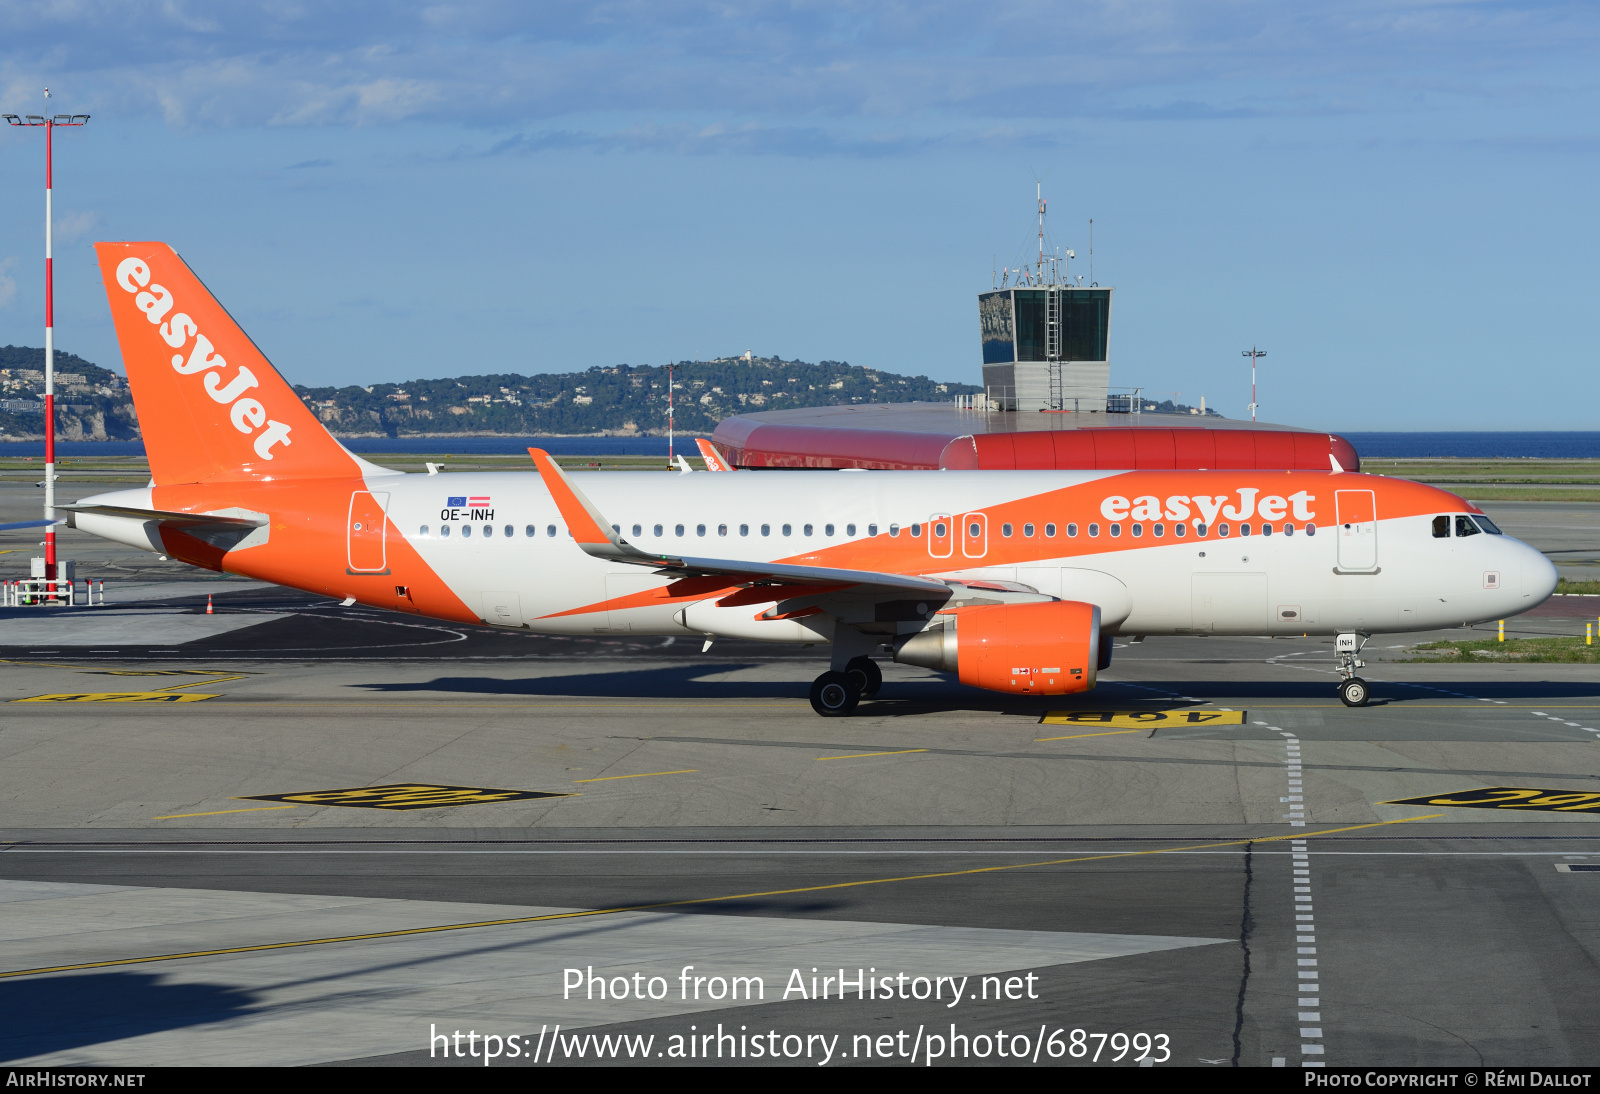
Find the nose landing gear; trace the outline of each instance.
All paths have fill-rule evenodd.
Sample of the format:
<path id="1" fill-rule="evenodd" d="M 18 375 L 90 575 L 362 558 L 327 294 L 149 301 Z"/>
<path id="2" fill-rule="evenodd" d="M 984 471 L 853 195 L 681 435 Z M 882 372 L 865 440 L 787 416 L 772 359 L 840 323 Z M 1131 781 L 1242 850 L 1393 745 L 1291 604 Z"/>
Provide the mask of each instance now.
<path id="1" fill-rule="evenodd" d="M 1351 633 L 1343 633 L 1336 636 L 1336 652 L 1339 662 L 1339 671 L 1342 678 L 1337 687 L 1342 704 L 1351 707 L 1367 706 L 1370 696 L 1369 685 L 1365 680 L 1355 675 L 1355 669 L 1365 667 L 1366 663 L 1359 658 L 1359 653 L 1368 636 Z"/>

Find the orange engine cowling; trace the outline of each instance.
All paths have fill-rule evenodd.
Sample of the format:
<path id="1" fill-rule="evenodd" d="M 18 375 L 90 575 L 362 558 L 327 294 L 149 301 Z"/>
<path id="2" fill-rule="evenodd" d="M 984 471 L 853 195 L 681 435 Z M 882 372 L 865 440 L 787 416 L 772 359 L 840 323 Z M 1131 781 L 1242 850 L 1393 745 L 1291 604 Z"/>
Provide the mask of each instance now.
<path id="1" fill-rule="evenodd" d="M 954 609 L 939 613 L 940 623 L 907 639 L 895 652 L 894 661 L 958 674 L 962 683 L 1000 692 L 1056 695 L 1083 692 L 1095 686 L 1101 636 L 1099 606 L 1070 601 L 1003 604 Z"/>

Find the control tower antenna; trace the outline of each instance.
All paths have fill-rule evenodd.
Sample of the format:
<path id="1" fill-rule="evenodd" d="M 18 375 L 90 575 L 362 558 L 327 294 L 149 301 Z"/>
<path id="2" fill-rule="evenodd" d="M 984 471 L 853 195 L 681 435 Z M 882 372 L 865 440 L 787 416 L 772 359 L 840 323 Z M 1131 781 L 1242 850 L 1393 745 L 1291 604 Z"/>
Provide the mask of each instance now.
<path id="1" fill-rule="evenodd" d="M 1046 202 L 1042 195 L 1042 182 L 1036 182 L 1038 207 L 1038 261 L 1037 268 L 1041 280 L 1043 280 L 1044 231 L 1044 223 L 1046 212 Z"/>

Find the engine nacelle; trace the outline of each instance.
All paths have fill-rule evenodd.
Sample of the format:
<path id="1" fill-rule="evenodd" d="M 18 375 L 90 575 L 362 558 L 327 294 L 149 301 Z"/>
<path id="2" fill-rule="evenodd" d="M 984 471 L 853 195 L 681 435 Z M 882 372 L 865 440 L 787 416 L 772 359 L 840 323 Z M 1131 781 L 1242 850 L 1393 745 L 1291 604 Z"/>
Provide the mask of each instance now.
<path id="1" fill-rule="evenodd" d="M 1044 602 L 955 608 L 938 614 L 939 624 L 911 636 L 896 649 L 894 661 L 957 674 L 963 684 L 1013 694 L 1073 694 L 1094 688 L 1100 657 L 1101 629 L 1100 609 L 1094 604 L 1071 601 Z"/>

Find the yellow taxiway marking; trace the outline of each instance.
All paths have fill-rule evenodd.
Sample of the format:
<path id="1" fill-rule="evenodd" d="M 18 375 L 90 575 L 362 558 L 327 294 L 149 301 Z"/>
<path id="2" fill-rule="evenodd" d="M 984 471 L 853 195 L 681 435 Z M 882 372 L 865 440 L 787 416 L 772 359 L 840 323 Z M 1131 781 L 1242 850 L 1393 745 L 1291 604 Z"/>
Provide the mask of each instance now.
<path id="1" fill-rule="evenodd" d="M 1116 730 L 1066 736 L 1061 737 L 1041 738 L 1035 739 L 1036 742 L 1045 742 L 1113 735 L 1136 734 L 1142 730 Z"/>
<path id="2" fill-rule="evenodd" d="M 837 760 L 855 758 L 863 758 L 881 756 L 920 753 L 930 751 L 926 749 L 910 749 L 906 750 L 887 751 L 824 757 L 815 758 L 819 762 L 829 760 Z"/>
<path id="3" fill-rule="evenodd" d="M 206 678 L 173 685 L 155 690 L 132 692 L 67 693 L 35 696 L 16 699 L 11 702 L 193 702 L 219 697 L 214 694 L 204 694 L 189 692 L 180 692 L 181 689 L 242 679 L 248 674 L 221 675 L 210 670 L 205 670 Z"/>
<path id="4" fill-rule="evenodd" d="M 280 809 L 297 808 L 297 805 L 278 805 L 280 806 L 256 807 L 196 813 L 159 816 L 151 819 L 175 819 L 187 817 L 195 817 L 217 815 L 255 811 L 263 811 Z"/>
<path id="5" fill-rule="evenodd" d="M 1499 786 L 1495 786 L 1388 801 L 1380 804 L 1439 806 L 1502 809 L 1529 809 L 1541 811 L 1575 812 L 1600 811 L 1600 793 Z"/>
<path id="6" fill-rule="evenodd" d="M 582 918 L 711 903 L 798 894 L 863 886 L 984 874 L 1003 871 L 1063 865 L 1289 840 L 1300 840 L 1370 828 L 1444 817 L 1443 813 L 1349 826 L 1315 832 L 1249 838 L 1215 843 L 1113 853 L 893 877 L 831 883 L 787 889 L 588 910 L 443 925 L 159 955 L 0 972 L 0 979 L 165 961 L 285 949 L 344 942 L 403 937 L 497 926 Z"/>
<path id="7" fill-rule="evenodd" d="M 588 783 L 600 781 L 607 781 L 664 775 L 668 775 L 688 773 L 697 773 L 699 769 L 684 769 L 680 770 L 628 775 L 599 777 L 576 780 L 573 783 Z"/>
<path id="8" fill-rule="evenodd" d="M 1243 725 L 1247 715 L 1246 711 L 1228 711 L 1188 708 L 1190 709 L 1126 711 L 1081 710 L 1048 712 L 1041 720 L 1042 725 L 1072 725 L 1144 728 L 1203 725 Z"/>
<path id="9" fill-rule="evenodd" d="M 19 698 L 11 701 L 19 703 L 73 702 L 87 703 L 98 702 L 194 702 L 219 697 L 213 694 L 202 694 L 189 692 L 179 693 L 163 691 L 113 692 L 56 694 Z"/>

